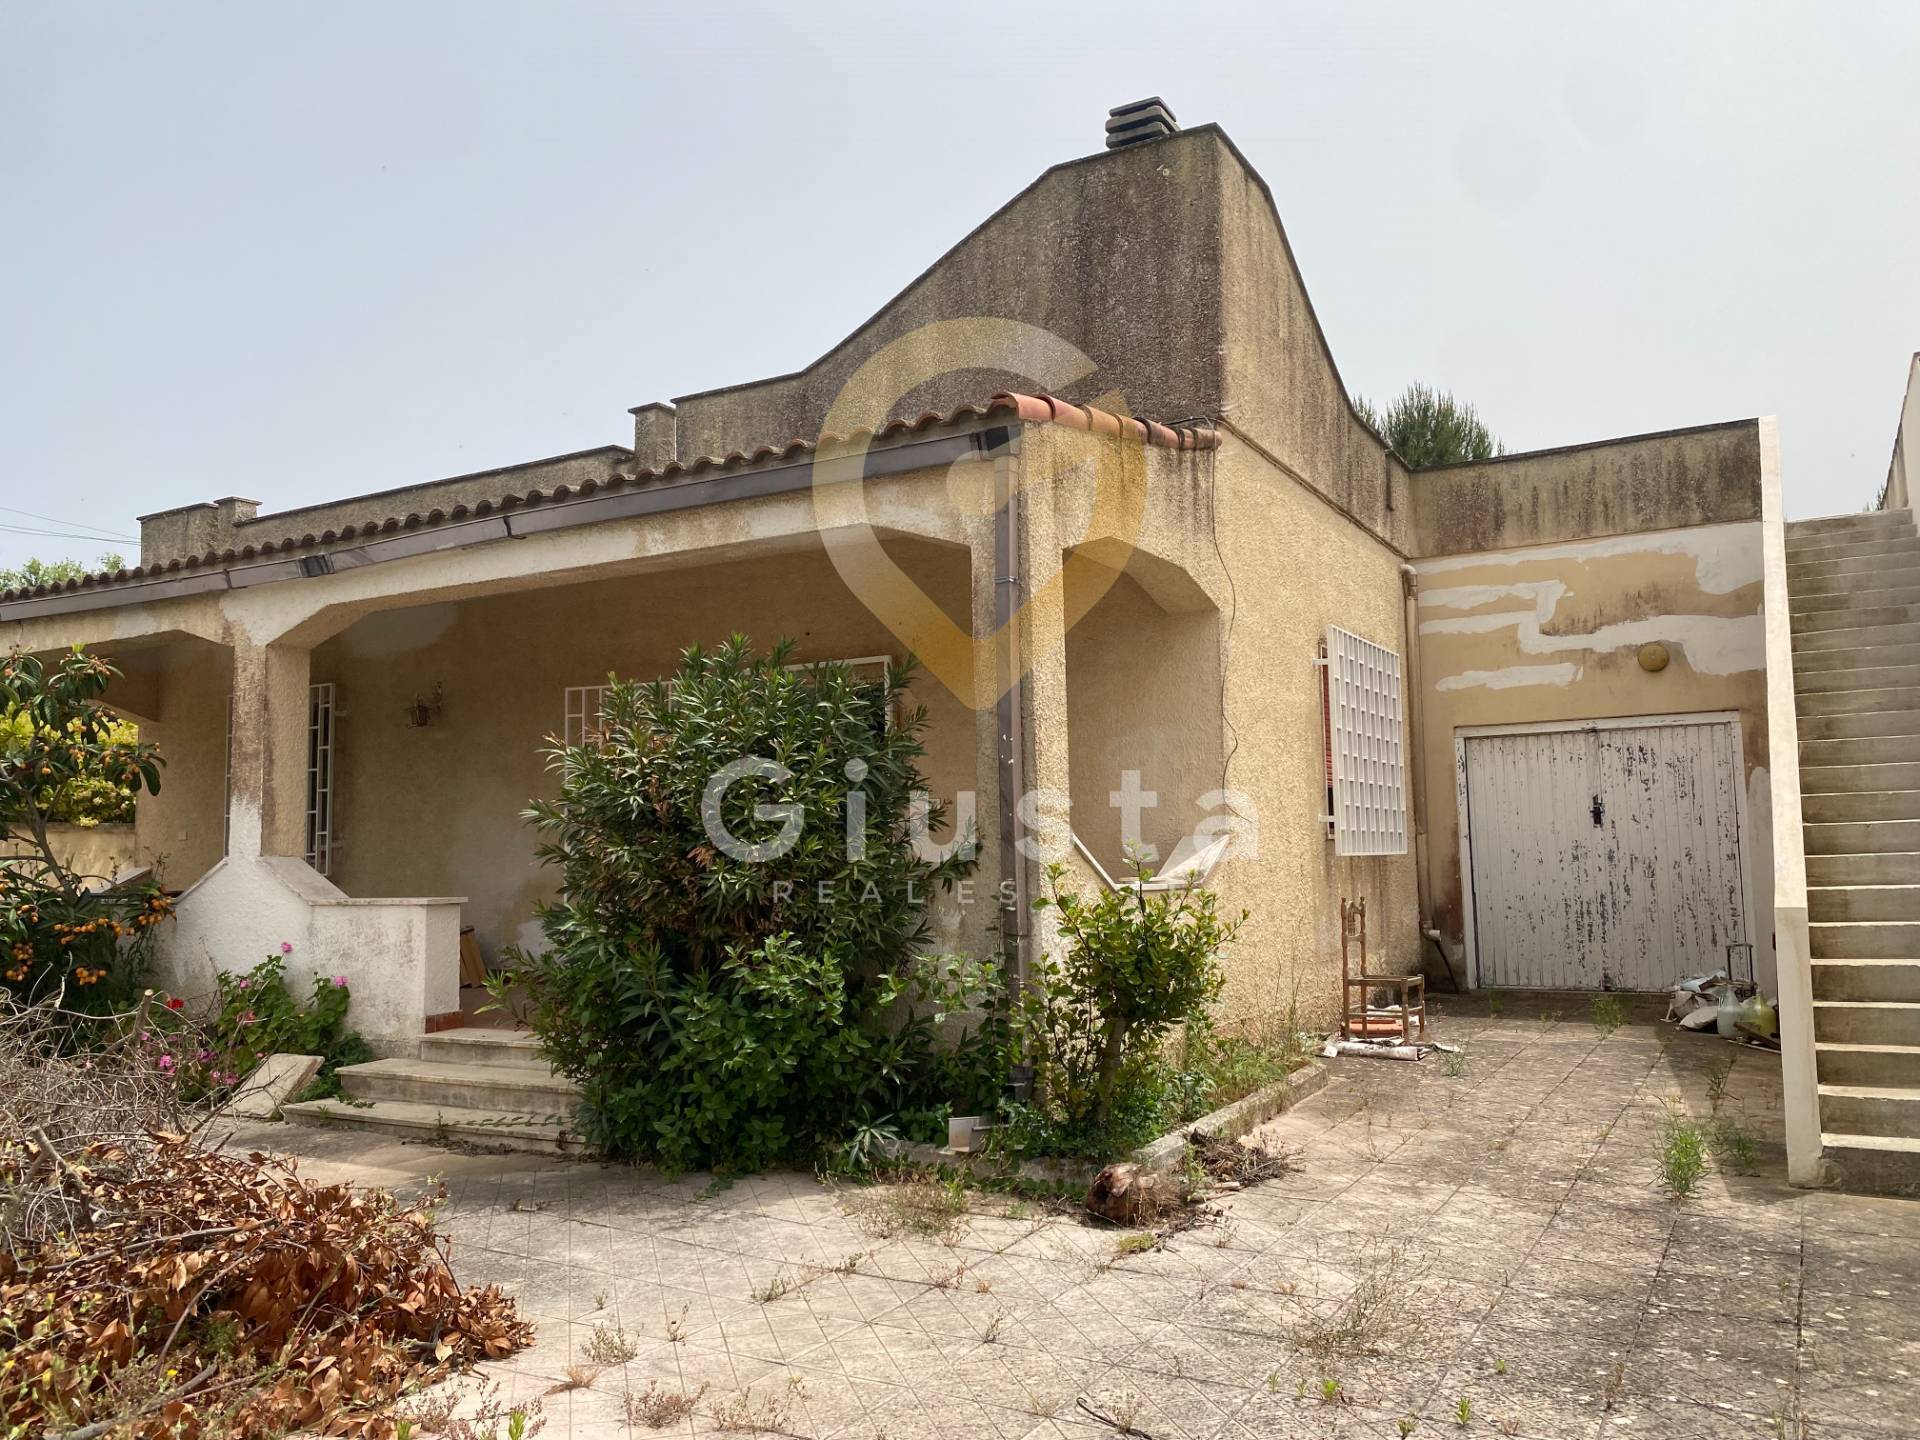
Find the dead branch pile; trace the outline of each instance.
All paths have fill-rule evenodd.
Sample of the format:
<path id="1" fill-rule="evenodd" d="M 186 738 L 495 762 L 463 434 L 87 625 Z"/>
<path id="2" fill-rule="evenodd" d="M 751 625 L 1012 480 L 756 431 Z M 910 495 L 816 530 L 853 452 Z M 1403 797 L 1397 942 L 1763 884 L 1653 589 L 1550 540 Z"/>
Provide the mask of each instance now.
<path id="1" fill-rule="evenodd" d="M 495 1286 L 462 1292 L 449 1269 L 429 1208 L 403 1207 L 385 1193 L 303 1181 L 288 1160 L 201 1151 L 180 1135 L 157 1135 L 143 1148 L 97 1143 L 65 1156 L 37 1140 L 0 1139 L 0 1184 L 60 1190 L 86 1222 L 75 1234 L 0 1256 L 0 1413 L 11 1433 L 49 1433 L 79 1440 L 106 1433 L 144 1437 L 257 1437 L 302 1427 L 339 1435 L 383 1436 L 392 1428 L 377 1410 L 407 1387 L 453 1368 L 505 1355 L 529 1343 L 531 1331 Z"/>
<path id="2" fill-rule="evenodd" d="M 1216 1185 L 1224 1183 L 1246 1185 L 1277 1178 L 1298 1169 L 1297 1154 L 1291 1151 L 1270 1151 L 1262 1147 L 1217 1137 L 1196 1129 L 1188 1134 L 1192 1158 Z"/>
<path id="3" fill-rule="evenodd" d="M 60 1187 L 89 1219 L 81 1232 L 0 1259 L 0 1412 L 8 1425 L 80 1439 L 106 1430 L 134 1436 L 263 1436 L 298 1427 L 371 1437 L 389 1431 L 376 1409 L 413 1383 L 477 1360 L 510 1355 L 533 1336 L 495 1285 L 463 1292 L 450 1273 L 429 1209 L 404 1208 L 384 1192 L 302 1181 L 288 1160 L 200 1151 L 180 1135 L 160 1135 L 145 1149 L 98 1143 L 65 1157 L 36 1139 L 0 1145 L 0 1182 Z"/>

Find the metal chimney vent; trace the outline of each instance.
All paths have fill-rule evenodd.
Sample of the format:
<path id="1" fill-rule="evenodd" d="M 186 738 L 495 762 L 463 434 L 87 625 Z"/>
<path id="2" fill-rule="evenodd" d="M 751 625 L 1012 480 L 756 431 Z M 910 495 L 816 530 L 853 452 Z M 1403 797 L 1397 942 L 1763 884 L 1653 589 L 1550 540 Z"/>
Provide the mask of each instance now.
<path id="1" fill-rule="evenodd" d="M 1178 124 L 1170 109 L 1160 97 L 1154 96 L 1112 108 L 1105 126 L 1107 148 L 1115 149 L 1146 141 L 1164 138 L 1178 131 Z"/>

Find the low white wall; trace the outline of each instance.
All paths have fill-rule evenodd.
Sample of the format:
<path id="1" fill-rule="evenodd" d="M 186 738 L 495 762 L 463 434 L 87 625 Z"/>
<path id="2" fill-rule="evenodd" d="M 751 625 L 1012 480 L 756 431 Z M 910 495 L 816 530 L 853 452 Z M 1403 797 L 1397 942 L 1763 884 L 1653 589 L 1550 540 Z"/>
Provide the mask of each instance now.
<path id="1" fill-rule="evenodd" d="M 132 865 L 136 847 L 134 826 L 130 823 L 89 826 L 62 824 L 48 826 L 48 839 L 57 858 L 78 875 L 111 878 Z M 28 841 L 0 842 L 0 860 L 10 855 L 39 853 Z"/>
<path id="2" fill-rule="evenodd" d="M 456 898 L 356 900 L 346 896 L 297 858 L 227 858 L 179 897 L 174 920 L 163 929 L 157 955 L 157 983 L 192 1000 L 213 992 L 216 972 L 245 972 L 289 942 L 294 948 L 284 963 L 291 991 L 303 995 L 311 976 L 346 975 L 351 992 L 348 1021 L 379 1055 L 416 1055 L 428 1017 L 458 1010 L 458 940 L 461 900 Z"/>

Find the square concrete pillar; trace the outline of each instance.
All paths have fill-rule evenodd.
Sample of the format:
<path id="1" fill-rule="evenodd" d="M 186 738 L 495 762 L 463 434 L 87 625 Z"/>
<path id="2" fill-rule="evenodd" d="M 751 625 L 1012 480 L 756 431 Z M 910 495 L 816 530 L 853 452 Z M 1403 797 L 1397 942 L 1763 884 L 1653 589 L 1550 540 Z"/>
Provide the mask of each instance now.
<path id="1" fill-rule="evenodd" d="M 260 645 L 240 640 L 233 648 L 229 808 L 229 849 L 234 856 L 304 856 L 306 835 L 310 651 L 282 644 Z"/>

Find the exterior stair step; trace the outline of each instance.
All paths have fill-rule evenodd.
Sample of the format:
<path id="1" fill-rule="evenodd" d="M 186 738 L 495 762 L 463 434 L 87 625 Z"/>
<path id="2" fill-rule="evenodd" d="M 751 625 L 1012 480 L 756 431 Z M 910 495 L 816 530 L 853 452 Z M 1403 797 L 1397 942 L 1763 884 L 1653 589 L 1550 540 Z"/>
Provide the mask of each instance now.
<path id="1" fill-rule="evenodd" d="M 462 1063 L 507 1064 L 537 1067 L 544 1074 L 550 1070 L 541 1055 L 537 1038 L 529 1032 L 500 1028 L 469 1026 L 442 1031 L 424 1036 L 420 1042 L 420 1059 Z"/>
<path id="2" fill-rule="evenodd" d="M 1803 757 L 1800 773 L 1803 795 L 1845 794 L 1876 791 L 1904 791 L 1920 789 L 1920 761 L 1818 765 L 1808 765 Z"/>
<path id="3" fill-rule="evenodd" d="M 1837 1167 L 1841 1189 L 1920 1198 L 1920 1139 L 1822 1130 L 1822 1155 Z"/>
<path id="4" fill-rule="evenodd" d="M 1820 1000 L 1920 1002 L 1920 960 L 1906 959 L 1860 958 L 1844 960 L 1816 960 L 1811 964 L 1813 996 Z"/>
<path id="5" fill-rule="evenodd" d="M 1920 588 L 1890 586 L 1884 576 L 1876 574 L 1862 587 L 1835 593 L 1794 595 L 1790 601 L 1789 614 L 1795 616 L 1846 610 L 1871 610 L 1920 604 Z"/>
<path id="6" fill-rule="evenodd" d="M 1808 855 L 1840 855 L 1920 852 L 1920 821 L 1896 820 L 1825 824 L 1807 824 L 1804 828 L 1804 848 Z"/>
<path id="7" fill-rule="evenodd" d="M 1790 566 L 1853 558 L 1910 555 L 1920 556 L 1920 540 L 1910 533 L 1885 536 L 1851 537 L 1847 538 L 1817 537 L 1827 542 L 1796 545 L 1788 558 Z"/>
<path id="8" fill-rule="evenodd" d="M 1841 714 L 1810 714 L 1796 706 L 1799 711 L 1799 732 L 1803 744 L 1831 740 L 1912 736 L 1920 735 L 1920 708 L 1892 709 Z"/>
<path id="9" fill-rule="evenodd" d="M 1917 561 L 1897 553 L 1891 556 L 1876 553 L 1854 554 L 1841 547 L 1808 547 L 1797 554 L 1788 556 L 1787 575 L 1790 596 L 1795 585 L 1809 578 L 1849 574 L 1867 576 L 1893 569 L 1911 568 Z"/>
<path id="10" fill-rule="evenodd" d="M 1823 1083 L 1912 1087 L 1920 1086 L 1920 1044 L 1903 1045 L 1820 1042 L 1815 1047 L 1819 1080 Z"/>
<path id="11" fill-rule="evenodd" d="M 1791 652 L 1797 657 L 1829 649 L 1867 649 L 1920 642 L 1920 624 L 1897 622 L 1890 625 L 1848 627 L 1802 632 L 1791 636 Z"/>
<path id="12" fill-rule="evenodd" d="M 1803 794 L 1803 817 L 1806 824 L 1844 823 L 1870 821 L 1920 819 L 1920 790 L 1900 790 L 1878 791 L 1869 790 Z"/>
<path id="13" fill-rule="evenodd" d="M 1920 665 L 1872 665 L 1851 669 L 1795 671 L 1795 689 L 1797 695 L 1824 692 L 1862 690 L 1879 690 L 1920 685 Z"/>
<path id="14" fill-rule="evenodd" d="M 1920 959 L 1920 921 L 1847 921 L 1810 923 L 1809 931 L 1812 959 L 1903 958 Z M 1916 1015 L 1916 1024 L 1920 1024 L 1920 1015 Z"/>
<path id="15" fill-rule="evenodd" d="M 582 1149 L 581 1143 L 561 1123 L 509 1112 L 462 1109 L 399 1101 L 382 1101 L 351 1105 L 335 1099 L 289 1104 L 281 1108 L 284 1118 L 293 1123 L 312 1126 L 338 1126 L 374 1130 L 416 1139 L 436 1139 L 511 1150 L 541 1153 L 572 1153 Z"/>
<path id="16" fill-rule="evenodd" d="M 1836 574 L 1802 576 L 1792 583 L 1790 600 L 1855 591 L 1868 585 L 1884 588 L 1920 587 L 1920 566 L 1891 569 L 1877 569 L 1865 572 L 1841 572 Z"/>
<path id="17" fill-rule="evenodd" d="M 1920 885 L 1920 853 L 1891 852 L 1875 854 L 1811 855 L 1806 856 L 1807 883 L 1810 887 L 1891 886 Z"/>
<path id="18" fill-rule="evenodd" d="M 1816 537 L 1879 533 L 1886 530 L 1912 530 L 1913 522 L 1910 512 L 1902 510 L 1875 510 L 1786 522 L 1784 529 L 1788 544 L 1810 542 Z"/>
<path id="19" fill-rule="evenodd" d="M 1794 653 L 1793 664 L 1796 681 L 1823 673 L 1895 666 L 1920 666 L 1920 642 L 1825 649 L 1804 650 Z"/>
<path id="20" fill-rule="evenodd" d="M 1920 1003 L 1817 1000 L 1813 1002 L 1816 1041 L 1820 1043 L 1833 1042 L 1845 1044 L 1884 1046 L 1920 1046 Z"/>
<path id="21" fill-rule="evenodd" d="M 1822 1126 L 1854 1134 L 1920 1139 L 1920 1090 L 1901 1087 L 1831 1085 L 1822 1083 L 1819 1087 Z"/>
<path id="22" fill-rule="evenodd" d="M 1920 922 L 1920 885 L 1901 884 L 1871 885 L 1865 884 L 1809 888 L 1809 917 L 1815 923 L 1874 922 Z M 1920 988 L 1911 996 L 1886 997 L 1920 999 Z"/>
<path id="23" fill-rule="evenodd" d="M 1803 775 L 1810 769 L 1864 765 L 1920 763 L 1920 734 L 1893 736 L 1871 736 L 1815 741 L 1801 740 L 1800 757 Z"/>
<path id="24" fill-rule="evenodd" d="M 1815 692 L 1804 692 L 1796 695 L 1796 711 L 1803 716 L 1814 716 L 1879 712 L 1903 712 L 1920 706 L 1920 692 L 1909 686 Z"/>
<path id="25" fill-rule="evenodd" d="M 1904 604 L 1891 604 L 1872 607 L 1789 614 L 1789 629 L 1793 636 L 1824 631 L 1846 630 L 1908 624 L 1920 621 L 1920 605 Z"/>
<path id="26" fill-rule="evenodd" d="M 572 1081 L 531 1065 L 400 1059 L 383 1059 L 344 1067 L 337 1072 L 344 1092 L 358 1100 L 407 1102 L 453 1109 L 520 1113 L 546 1121 L 560 1121 L 572 1115 L 579 1091 Z"/>

